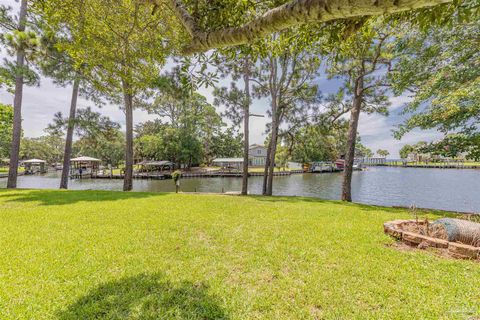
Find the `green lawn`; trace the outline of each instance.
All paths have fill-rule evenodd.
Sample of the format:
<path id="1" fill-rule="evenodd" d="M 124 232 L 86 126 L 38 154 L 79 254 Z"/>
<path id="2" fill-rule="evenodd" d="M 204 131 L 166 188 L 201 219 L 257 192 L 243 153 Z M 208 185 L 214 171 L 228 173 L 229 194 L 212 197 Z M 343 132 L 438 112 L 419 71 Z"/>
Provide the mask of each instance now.
<path id="1" fill-rule="evenodd" d="M 249 172 L 264 172 L 264 167 L 249 167 Z M 274 172 L 278 172 L 289 171 L 291 170 L 289 168 L 285 168 L 285 171 L 284 168 L 275 167 L 274 170 Z"/>
<path id="2" fill-rule="evenodd" d="M 394 241 L 383 233 L 382 222 L 412 216 L 404 210 L 292 197 L 243 197 L 212 195 L 30 190 L 16 191 L 0 190 L 0 319 L 296 319 L 465 319 L 480 315 L 480 263 L 446 259 L 426 251 L 400 251 L 390 246 Z"/>

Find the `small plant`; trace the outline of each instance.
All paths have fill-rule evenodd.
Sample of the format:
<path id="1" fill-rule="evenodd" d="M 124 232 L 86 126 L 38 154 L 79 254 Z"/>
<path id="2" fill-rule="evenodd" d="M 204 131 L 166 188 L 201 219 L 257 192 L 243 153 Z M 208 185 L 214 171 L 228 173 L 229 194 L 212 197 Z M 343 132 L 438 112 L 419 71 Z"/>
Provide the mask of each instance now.
<path id="1" fill-rule="evenodd" d="M 182 173 L 180 170 L 177 170 L 172 173 L 172 178 L 175 184 L 175 192 L 178 193 L 180 185 L 180 181 Z"/>
<path id="2" fill-rule="evenodd" d="M 409 209 L 409 210 L 411 213 L 413 217 L 416 221 L 417 225 L 418 223 L 418 215 L 417 208 L 415 204 L 412 204 Z"/>

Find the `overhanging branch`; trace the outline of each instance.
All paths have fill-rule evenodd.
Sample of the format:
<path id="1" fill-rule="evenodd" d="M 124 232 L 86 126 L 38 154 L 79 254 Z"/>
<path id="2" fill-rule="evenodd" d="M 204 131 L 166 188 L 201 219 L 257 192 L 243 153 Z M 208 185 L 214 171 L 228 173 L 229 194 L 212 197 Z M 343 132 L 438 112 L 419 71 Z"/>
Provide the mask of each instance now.
<path id="1" fill-rule="evenodd" d="M 186 9 L 181 1 L 177 0 L 168 0 L 168 3 L 172 9 L 175 13 L 177 17 L 190 35 L 194 38 L 199 34 L 201 33 L 196 22 Z"/>
<path id="2" fill-rule="evenodd" d="M 261 16 L 242 26 L 228 28 L 206 32 L 199 29 L 195 21 L 179 0 L 169 0 L 178 17 L 192 37 L 192 41 L 184 49 L 184 53 L 189 54 L 206 51 L 211 49 L 244 44 L 268 35 L 291 27 L 308 23 L 318 23 L 331 21 L 401 12 L 416 9 L 435 6 L 440 4 L 452 2 L 452 0 L 329 0 L 295 0 L 268 11 Z"/>

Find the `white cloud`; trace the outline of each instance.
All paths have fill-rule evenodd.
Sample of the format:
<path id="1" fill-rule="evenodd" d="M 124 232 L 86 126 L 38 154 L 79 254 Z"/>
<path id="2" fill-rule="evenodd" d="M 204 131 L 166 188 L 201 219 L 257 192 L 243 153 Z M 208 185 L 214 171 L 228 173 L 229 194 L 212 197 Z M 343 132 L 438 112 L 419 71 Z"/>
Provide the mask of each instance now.
<path id="1" fill-rule="evenodd" d="M 390 97 L 389 100 L 391 102 L 391 106 L 389 108 L 390 112 L 393 112 L 400 111 L 398 110 L 413 99 L 409 96 L 405 94 L 406 95 L 394 96 Z"/>
<path id="2" fill-rule="evenodd" d="M 24 87 L 24 91 L 22 107 L 23 128 L 25 136 L 34 137 L 42 136 L 44 128 L 51 122 L 55 113 L 60 111 L 64 114 L 68 114 L 71 96 L 71 86 L 63 87 L 57 86 L 48 79 L 42 78 L 41 87 Z M 125 124 L 125 116 L 118 106 L 109 104 L 98 110 L 98 111 L 123 125 Z M 154 116 L 150 115 L 146 112 L 141 110 L 134 110 L 134 122 L 135 124 L 149 120 L 154 119 Z M 0 92 L 0 102 L 9 104 L 13 104 L 13 95 L 4 91 Z M 81 98 L 78 100 L 78 108 L 83 108 L 89 106 L 93 107 L 93 103 Z"/>
<path id="3" fill-rule="evenodd" d="M 379 149 L 387 149 L 390 153 L 390 157 L 395 158 L 399 157 L 399 150 L 406 144 L 413 144 L 419 141 L 429 141 L 437 139 L 442 135 L 434 130 L 423 131 L 421 130 L 414 130 L 403 137 L 400 141 L 393 138 L 392 131 L 396 125 L 400 124 L 402 121 L 398 114 L 403 105 L 411 99 L 407 96 L 390 97 L 390 101 L 392 104 L 390 108 L 390 116 L 386 117 L 382 115 L 376 114 L 367 115 L 363 113 L 360 117 L 359 127 L 358 131 L 362 139 L 362 143 L 375 152 Z"/>

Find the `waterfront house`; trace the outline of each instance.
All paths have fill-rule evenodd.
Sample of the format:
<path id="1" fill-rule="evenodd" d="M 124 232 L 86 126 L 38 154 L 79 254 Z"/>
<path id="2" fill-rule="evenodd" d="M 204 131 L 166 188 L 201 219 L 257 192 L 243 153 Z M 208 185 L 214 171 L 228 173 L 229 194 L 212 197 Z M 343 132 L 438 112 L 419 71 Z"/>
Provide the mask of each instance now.
<path id="1" fill-rule="evenodd" d="M 261 167 L 265 166 L 267 155 L 267 150 L 263 145 L 254 144 L 249 147 L 249 167 Z M 220 167 L 224 169 L 228 169 L 241 170 L 243 163 L 243 158 L 217 158 L 212 161 L 213 164 Z"/>
<path id="2" fill-rule="evenodd" d="M 254 144 L 250 146 L 249 151 L 249 166 L 254 167 L 262 167 L 265 165 L 267 156 L 267 148 L 261 145 L 258 144 Z"/>

